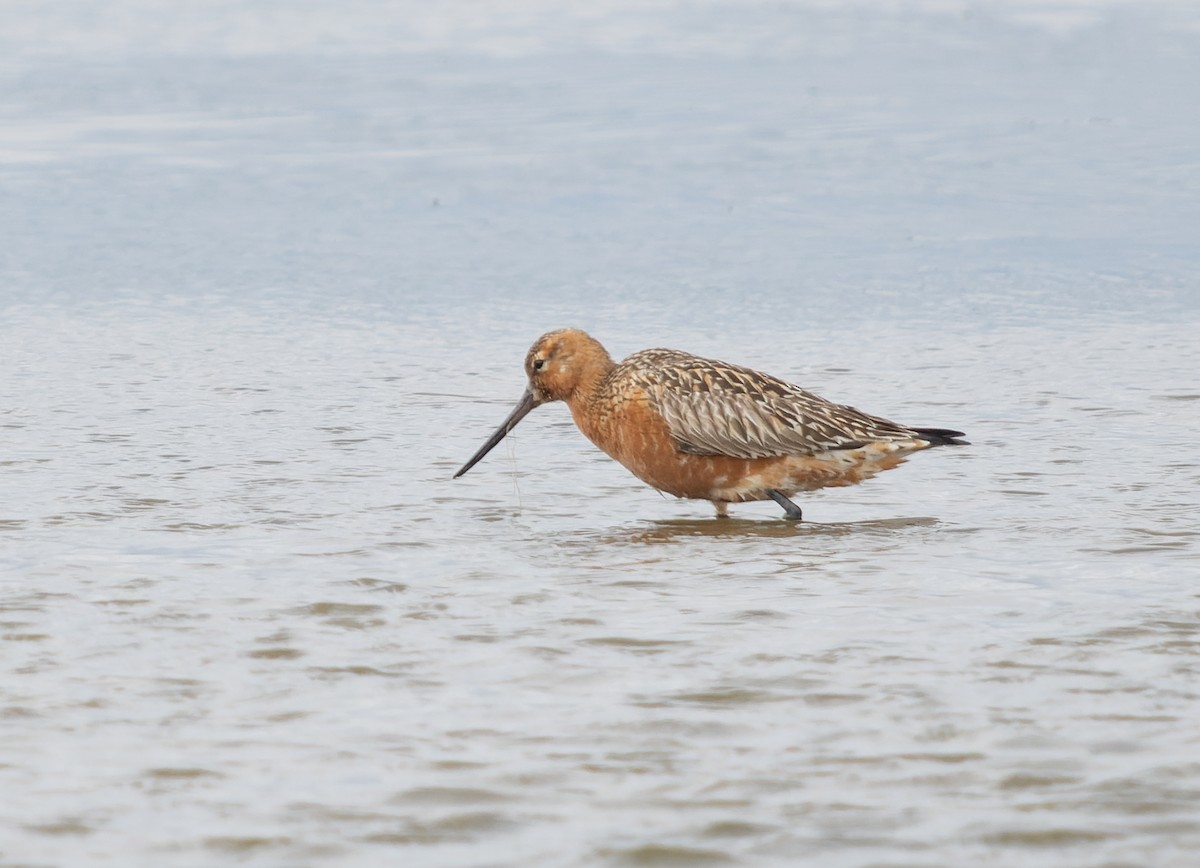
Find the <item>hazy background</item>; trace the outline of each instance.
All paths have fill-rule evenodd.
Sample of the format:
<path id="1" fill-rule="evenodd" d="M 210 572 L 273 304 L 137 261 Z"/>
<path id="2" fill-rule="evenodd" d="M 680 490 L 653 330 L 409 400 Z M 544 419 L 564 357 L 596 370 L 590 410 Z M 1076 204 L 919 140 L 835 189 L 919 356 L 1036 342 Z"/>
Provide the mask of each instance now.
<path id="1" fill-rule="evenodd" d="M 454 865 L 1191 866 L 1200 847 L 1200 603 L 1200 465 L 1194 453 L 1200 391 L 1200 13 L 1192 2 L 602 2 L 596 3 L 8 2 L 0 6 L 0 865 Z M 542 408 L 466 478 L 450 479 L 521 394 L 523 352 L 543 330 L 585 326 L 618 355 L 661 344 L 756 366 L 879 415 L 968 431 L 973 447 L 929 453 L 863 487 L 804 495 L 805 523 L 783 523 L 774 504 L 746 505 L 719 523 L 706 505 L 659 497 L 585 442 L 562 407 Z"/>

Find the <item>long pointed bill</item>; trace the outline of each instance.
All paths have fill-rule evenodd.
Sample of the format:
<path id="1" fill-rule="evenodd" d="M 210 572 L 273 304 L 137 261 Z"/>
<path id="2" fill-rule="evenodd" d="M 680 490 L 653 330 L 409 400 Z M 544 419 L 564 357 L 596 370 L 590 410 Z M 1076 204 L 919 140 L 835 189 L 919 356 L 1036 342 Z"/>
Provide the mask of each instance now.
<path id="1" fill-rule="evenodd" d="M 453 478 L 457 478 L 463 475 L 488 454 L 529 412 L 539 405 L 532 392 L 527 390 L 514 409 L 499 428 L 494 432 L 477 452 L 455 473 Z"/>

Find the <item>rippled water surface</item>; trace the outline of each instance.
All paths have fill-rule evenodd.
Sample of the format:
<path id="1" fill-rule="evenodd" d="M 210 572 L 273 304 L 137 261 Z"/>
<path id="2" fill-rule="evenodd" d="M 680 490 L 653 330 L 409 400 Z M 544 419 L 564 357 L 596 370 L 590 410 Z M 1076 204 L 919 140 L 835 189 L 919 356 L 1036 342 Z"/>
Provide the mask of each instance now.
<path id="1" fill-rule="evenodd" d="M 1200 843 L 1200 176 L 1200 19 L 1186 3 L 594 4 L 571 14 L 548 4 L 189 4 L 10 4 L 0 17 L 0 538 L 0 866 L 403 865 L 1193 866 Z M 560 404 L 540 409 L 467 477 L 449 479 L 521 395 L 523 352 L 540 332 L 566 324 L 589 328 L 617 356 L 659 344 L 753 365 L 883 416 L 968 431 L 972 447 L 934 450 L 861 487 L 801 495 L 805 523 L 783 522 L 774 503 L 743 505 L 719 522 L 708 505 L 660 497 L 586 443 Z"/>

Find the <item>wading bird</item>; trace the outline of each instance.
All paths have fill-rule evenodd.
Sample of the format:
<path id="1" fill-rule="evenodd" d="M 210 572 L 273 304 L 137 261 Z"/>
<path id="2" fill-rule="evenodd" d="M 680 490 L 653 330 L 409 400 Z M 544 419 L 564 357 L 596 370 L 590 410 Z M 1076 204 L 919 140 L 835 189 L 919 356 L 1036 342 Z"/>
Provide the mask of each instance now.
<path id="1" fill-rule="evenodd" d="M 598 341 L 579 329 L 562 329 L 545 334 L 534 343 L 524 361 L 529 385 L 513 412 L 454 476 L 461 477 L 501 441 L 531 410 L 544 403 L 565 400 L 581 433 L 654 489 L 682 498 L 709 500 L 724 518 L 729 504 L 772 499 L 784 509 L 787 519 L 800 520 L 803 512 L 789 497 L 800 491 L 855 484 L 902 463 L 912 453 L 942 445 L 968 445 L 959 431 L 901 425 L 828 400 L 775 377 L 754 370 L 669 349 L 645 349 L 616 364 Z"/>

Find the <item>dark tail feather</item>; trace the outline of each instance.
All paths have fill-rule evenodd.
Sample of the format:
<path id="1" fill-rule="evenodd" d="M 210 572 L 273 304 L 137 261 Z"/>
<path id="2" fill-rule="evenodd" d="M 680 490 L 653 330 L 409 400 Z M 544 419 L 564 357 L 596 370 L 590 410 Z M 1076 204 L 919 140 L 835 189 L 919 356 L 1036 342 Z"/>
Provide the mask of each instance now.
<path id="1" fill-rule="evenodd" d="M 913 428 L 917 433 L 933 447 L 947 445 L 970 445 L 969 442 L 958 438 L 965 436 L 963 432 L 948 429 L 934 428 Z"/>

